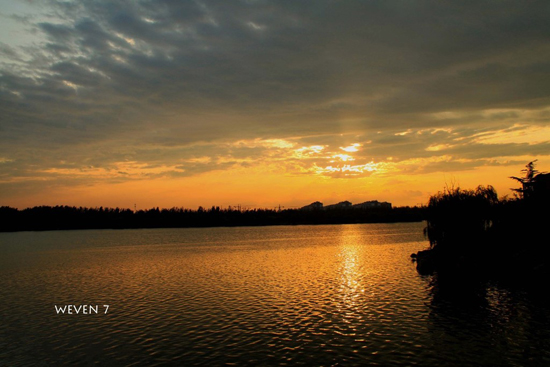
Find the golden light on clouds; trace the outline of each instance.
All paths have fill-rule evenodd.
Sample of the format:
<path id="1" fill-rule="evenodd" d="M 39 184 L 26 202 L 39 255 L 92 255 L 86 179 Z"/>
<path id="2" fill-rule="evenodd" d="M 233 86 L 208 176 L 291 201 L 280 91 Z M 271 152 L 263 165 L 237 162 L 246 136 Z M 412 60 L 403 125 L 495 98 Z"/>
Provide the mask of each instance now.
<path id="1" fill-rule="evenodd" d="M 312 145 L 314 146 L 302 147 L 293 151 L 293 157 L 300 159 L 307 159 L 317 155 L 321 154 L 325 148 L 325 146 L 317 145 Z"/>
<path id="2" fill-rule="evenodd" d="M 426 148 L 426 151 L 436 152 L 439 151 L 446 149 L 450 147 L 452 147 L 448 144 L 438 144 L 436 145 L 430 145 L 430 146 Z"/>
<path id="3" fill-rule="evenodd" d="M 536 144 L 550 141 L 550 126 L 532 126 L 517 124 L 510 128 L 491 132 L 478 134 L 474 140 L 479 143 L 484 144 L 516 144 L 521 143 L 532 144 Z"/>
<path id="4" fill-rule="evenodd" d="M 331 157 L 337 159 L 335 160 L 331 160 L 331 162 L 335 162 L 337 160 L 346 162 L 349 161 L 354 161 L 355 159 L 351 156 L 347 154 L 336 154 Z"/>
<path id="5" fill-rule="evenodd" d="M 504 196 L 514 184 L 507 177 L 518 174 L 527 162 L 537 159 L 541 172 L 550 170 L 550 87 L 544 82 L 548 66 L 546 21 L 549 15 L 524 2 L 507 11 L 496 5 L 480 11 L 474 2 L 457 9 L 415 1 L 412 12 L 404 12 L 402 6 L 379 6 L 374 2 L 328 2 L 322 11 L 304 4 L 233 2 L 205 4 L 198 2 L 168 2 L 161 8 L 146 0 L 127 8 L 106 0 L 87 2 L 8 2 L 4 5 L 14 14 L 0 25 L 0 205 L 29 206 L 44 204 L 115 205 L 131 208 L 136 200 L 150 206 L 183 206 L 236 204 L 301 206 L 313 201 L 388 201 L 398 206 L 424 203 L 450 180 L 457 180 L 463 187 L 492 184 Z M 407 43 L 394 42 L 407 34 Z M 494 34 L 514 35 L 495 39 Z M 382 21 L 384 32 L 376 31 Z M 460 27 L 462 37 L 454 37 Z"/>
<path id="6" fill-rule="evenodd" d="M 381 163 L 376 163 L 372 162 L 360 165 L 353 165 L 345 164 L 341 166 L 327 166 L 323 168 L 319 167 L 316 168 L 316 172 L 319 174 L 336 173 L 343 173 L 344 175 L 351 176 L 359 174 L 375 172 L 384 172 L 383 167 L 386 165 Z"/>
<path id="7" fill-rule="evenodd" d="M 176 166 L 168 166 L 164 165 L 156 166 L 151 166 L 146 163 L 133 162 L 115 162 L 110 168 L 98 167 L 70 168 L 53 168 L 40 171 L 43 173 L 51 175 L 52 179 L 63 176 L 73 178 L 77 178 L 81 177 L 91 179 L 99 179 L 128 178 L 141 179 L 156 176 L 162 176 L 166 173 L 182 172 L 186 171 Z M 199 162 L 206 162 L 203 160 L 199 159 Z"/>
<path id="8" fill-rule="evenodd" d="M 406 130 L 408 131 L 404 131 L 396 133 L 395 132 L 395 136 L 404 136 L 412 133 L 412 130 L 410 129 Z"/>
<path id="9" fill-rule="evenodd" d="M 246 140 L 241 140 L 228 144 L 237 147 L 243 147 L 254 148 L 258 147 L 275 148 L 280 148 L 284 149 L 293 148 L 296 144 L 287 140 L 281 139 L 266 139 L 256 138 L 258 139 Z"/>
<path id="10" fill-rule="evenodd" d="M 361 144 L 357 143 L 355 143 L 351 145 L 346 147 L 342 147 L 338 148 L 346 152 L 356 152 L 358 151 Z"/>

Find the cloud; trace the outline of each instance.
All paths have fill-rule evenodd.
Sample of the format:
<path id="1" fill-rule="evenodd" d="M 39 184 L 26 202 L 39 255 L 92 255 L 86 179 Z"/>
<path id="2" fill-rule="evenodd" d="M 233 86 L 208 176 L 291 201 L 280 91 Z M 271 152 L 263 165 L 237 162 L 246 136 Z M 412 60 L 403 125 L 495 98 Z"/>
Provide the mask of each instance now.
<path id="1" fill-rule="evenodd" d="M 27 180 L 64 180 L 80 171 L 90 180 L 132 180 L 155 176 L 183 176 L 246 166 L 275 165 L 281 174 L 308 174 L 335 177 L 386 174 L 401 172 L 450 171 L 481 167 L 504 157 L 547 155 L 550 138 L 545 130 L 550 118 L 550 85 L 545 81 L 550 69 L 548 8 L 543 1 L 520 3 L 511 1 L 466 3 L 361 1 L 339 2 L 323 0 L 311 4 L 299 2 L 235 1 L 229 2 L 117 1 L 69 2 L 52 0 L 35 6 L 35 14 L 11 14 L 10 19 L 19 21 L 21 32 L 28 31 L 35 42 L 0 43 L 0 147 L 4 185 Z M 120 162 L 134 162 L 141 174 L 133 174 Z M 105 173 L 95 178 L 87 166 Z M 158 172 L 144 167 L 166 167 Z"/>

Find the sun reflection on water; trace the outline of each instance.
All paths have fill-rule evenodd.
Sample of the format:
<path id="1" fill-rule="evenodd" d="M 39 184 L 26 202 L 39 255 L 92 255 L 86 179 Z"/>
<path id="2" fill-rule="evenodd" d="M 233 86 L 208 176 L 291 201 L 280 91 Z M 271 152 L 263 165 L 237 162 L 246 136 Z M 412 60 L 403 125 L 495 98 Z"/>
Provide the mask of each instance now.
<path id="1" fill-rule="evenodd" d="M 39 357 L 48 365 L 96 364 L 105 365 L 378 365 L 423 366 L 454 365 L 524 365 L 528 357 L 532 365 L 548 365 L 549 315 L 547 302 L 530 300 L 527 295 L 510 289 L 505 291 L 496 283 L 487 289 L 459 292 L 454 284 L 429 284 L 430 279 L 419 276 L 409 258 L 410 253 L 423 248 L 422 223 L 388 224 L 103 231 L 80 231 L 1 234 L 0 243 L 0 300 L 6 306 L 0 330 L 1 357 L 6 365 L 34 365 L 33 357 Z M 52 303 L 82 302 L 112 305 L 108 314 L 95 317 L 66 317 L 52 314 Z"/>
<path id="2" fill-rule="evenodd" d="M 339 255 L 341 259 L 340 284 L 340 292 L 344 295 L 344 299 L 355 299 L 359 293 L 365 292 L 364 291 L 361 280 L 359 253 L 357 246 L 353 245 L 346 245 L 341 248 Z"/>
<path id="3" fill-rule="evenodd" d="M 357 335 L 357 327 L 364 323 L 364 309 L 367 305 L 367 301 L 365 297 L 366 286 L 365 281 L 365 267 L 364 246 L 361 246 L 360 239 L 360 234 L 343 226 L 337 255 L 338 269 L 338 276 L 337 289 L 334 300 L 334 306 L 337 311 L 336 314 L 340 315 L 340 322 L 342 327 L 339 331 L 344 335 L 355 338 Z"/>

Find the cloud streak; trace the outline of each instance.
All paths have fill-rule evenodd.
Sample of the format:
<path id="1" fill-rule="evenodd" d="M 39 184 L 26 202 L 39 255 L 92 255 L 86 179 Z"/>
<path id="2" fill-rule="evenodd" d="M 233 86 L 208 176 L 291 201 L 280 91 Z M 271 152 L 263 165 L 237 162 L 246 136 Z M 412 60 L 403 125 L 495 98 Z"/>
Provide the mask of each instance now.
<path id="1" fill-rule="evenodd" d="M 484 1 L 473 3 L 358 1 L 339 2 L 327 1 L 288 3 L 265 1 L 204 2 L 142 1 L 90 1 L 72 2 L 50 1 L 38 5 L 29 1 L 27 14 L 3 13 L 4 17 L 17 22 L 26 41 L 0 40 L 0 185 L 6 187 L 45 180 L 71 186 L 69 181 L 110 182 L 195 176 L 208 172 L 263 165 L 277 167 L 272 174 L 321 176 L 343 178 L 469 170 L 492 165 L 512 164 L 526 156 L 548 157 L 549 146 L 550 85 L 546 80 L 550 70 L 550 27 L 547 21 L 550 10 L 545 2 Z"/>

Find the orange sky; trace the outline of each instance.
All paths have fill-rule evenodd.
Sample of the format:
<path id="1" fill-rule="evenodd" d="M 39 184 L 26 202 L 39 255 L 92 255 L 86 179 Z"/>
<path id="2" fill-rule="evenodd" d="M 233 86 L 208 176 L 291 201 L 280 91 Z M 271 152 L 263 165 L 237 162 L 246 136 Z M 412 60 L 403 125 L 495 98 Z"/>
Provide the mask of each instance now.
<path id="1" fill-rule="evenodd" d="M 22 208 L 37 205 L 51 205 L 102 206 L 132 208 L 135 203 L 138 209 L 145 209 L 158 206 L 162 208 L 179 207 L 191 208 L 217 206 L 238 206 L 249 208 L 274 208 L 280 205 L 284 208 L 300 207 L 317 200 L 322 201 L 325 205 L 346 200 L 356 203 L 372 200 L 387 201 L 396 206 L 426 205 L 430 195 L 442 190 L 447 186 L 459 186 L 463 188 L 473 188 L 479 185 L 494 185 L 500 196 L 512 194 L 509 188 L 518 186 L 516 182 L 508 178 L 511 175 L 521 175 L 522 165 L 514 165 L 515 172 L 511 171 L 511 166 L 486 167 L 452 173 L 433 172 L 426 174 L 403 174 L 399 165 L 372 171 L 368 176 L 350 177 L 333 177 L 319 173 L 278 172 L 279 166 L 257 164 L 252 168 L 245 169 L 240 167 L 204 173 L 190 177 L 167 179 L 161 176 L 153 179 L 144 178 L 114 183 L 104 183 L 100 181 L 91 185 L 74 185 L 48 189 L 47 194 L 40 191 L 23 198 L 14 198 L 12 203 L 8 200 L 6 204 Z M 548 166 L 550 161 L 546 160 L 538 163 Z M 135 172 L 138 177 L 142 173 L 138 168 Z M 84 171 L 83 177 L 88 177 Z"/>
<path id="2" fill-rule="evenodd" d="M 516 3 L 512 9 L 500 4 L 468 3 L 451 6 L 440 2 L 336 2 L 320 0 L 313 5 L 299 2 L 176 2 L 158 6 L 148 2 L 128 3 L 100 0 L 92 2 L 3 2 L 0 26 L 0 204 L 21 208 L 39 205 L 107 206 L 128 208 L 221 206 L 262 207 L 300 207 L 319 200 L 326 205 L 345 200 L 358 203 L 370 200 L 389 201 L 395 206 L 426 204 L 430 195 L 449 185 L 471 188 L 481 185 L 494 185 L 502 197 L 518 184 L 507 177 L 520 174 L 526 163 L 536 159 L 539 171 L 550 171 L 550 62 L 548 7 L 532 3 Z"/>

